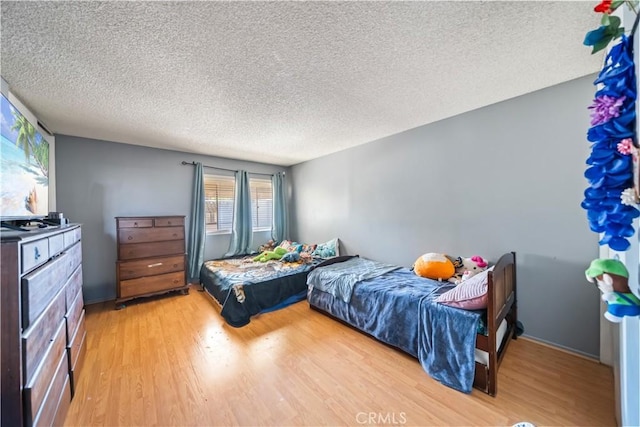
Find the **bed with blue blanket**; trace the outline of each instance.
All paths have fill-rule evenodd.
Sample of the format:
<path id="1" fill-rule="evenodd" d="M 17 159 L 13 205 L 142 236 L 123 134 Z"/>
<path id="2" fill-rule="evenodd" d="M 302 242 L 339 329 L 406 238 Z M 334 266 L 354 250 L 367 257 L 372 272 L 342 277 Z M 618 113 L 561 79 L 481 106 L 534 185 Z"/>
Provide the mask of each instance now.
<path id="1" fill-rule="evenodd" d="M 329 259 L 314 257 L 307 262 L 283 262 L 279 260 L 271 260 L 264 262 L 254 261 L 252 256 L 222 259 L 205 261 L 200 270 L 200 282 L 204 290 L 208 292 L 220 306 L 222 316 L 229 325 L 236 327 L 242 327 L 249 323 L 252 316 L 276 310 L 305 299 L 307 292 L 306 278 L 309 272 L 317 266 L 338 262 L 351 257 L 336 257 Z"/>
<path id="2" fill-rule="evenodd" d="M 311 307 L 359 330 L 418 359 L 426 372 L 441 383 L 468 394 L 475 387 L 493 396 L 497 393 L 497 371 L 511 338 L 515 338 L 517 318 L 516 299 L 516 274 L 515 253 L 507 253 L 502 256 L 488 275 L 487 296 L 487 310 L 471 311 L 450 307 L 436 302 L 436 298 L 456 285 L 418 277 L 410 270 L 357 257 L 338 264 L 314 269 L 308 276 L 308 300 Z"/>

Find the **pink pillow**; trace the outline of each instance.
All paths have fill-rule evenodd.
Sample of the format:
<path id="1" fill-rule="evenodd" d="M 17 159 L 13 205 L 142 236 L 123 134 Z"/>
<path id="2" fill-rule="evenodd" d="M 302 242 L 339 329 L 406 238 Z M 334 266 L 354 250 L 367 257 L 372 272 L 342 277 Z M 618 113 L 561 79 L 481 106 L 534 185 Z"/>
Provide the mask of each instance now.
<path id="1" fill-rule="evenodd" d="M 471 310 L 483 309 L 487 307 L 488 301 L 487 295 L 488 283 L 488 272 L 494 269 L 492 267 L 464 281 L 452 289 L 439 296 L 436 301 L 448 306 Z"/>

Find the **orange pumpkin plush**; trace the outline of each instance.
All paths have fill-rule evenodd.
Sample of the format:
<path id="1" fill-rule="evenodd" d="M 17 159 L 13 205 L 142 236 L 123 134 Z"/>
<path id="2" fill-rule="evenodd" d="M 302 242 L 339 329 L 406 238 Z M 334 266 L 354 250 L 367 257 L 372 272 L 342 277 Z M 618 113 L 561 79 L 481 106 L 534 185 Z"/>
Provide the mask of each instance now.
<path id="1" fill-rule="evenodd" d="M 446 280 L 453 276 L 455 272 L 455 268 L 451 260 L 443 254 L 437 253 L 426 253 L 417 259 L 414 265 L 414 273 L 419 276 L 436 280 Z"/>

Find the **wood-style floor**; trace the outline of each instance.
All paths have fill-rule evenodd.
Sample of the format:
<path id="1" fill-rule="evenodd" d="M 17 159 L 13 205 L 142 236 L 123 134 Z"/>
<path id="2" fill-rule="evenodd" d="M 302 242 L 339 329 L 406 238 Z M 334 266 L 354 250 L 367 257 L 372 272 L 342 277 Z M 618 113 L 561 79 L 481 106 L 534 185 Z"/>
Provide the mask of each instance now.
<path id="1" fill-rule="evenodd" d="M 469 395 L 452 390 L 431 379 L 423 370 L 417 360 L 310 309 L 305 300 L 283 310 L 256 316 L 247 327 L 236 329 L 226 324 L 209 296 L 192 287 L 189 295 L 172 295 L 131 303 L 125 309 L 116 311 L 112 302 L 88 306 L 86 311 L 87 353 L 75 395 L 66 418 L 68 426 L 191 425 L 208 426 L 261 425 L 296 426 L 339 425 L 478 425 L 509 426 L 525 420 L 536 425 L 615 426 L 613 381 L 610 368 L 589 360 L 523 339 L 512 342 L 499 372 L 498 395 L 494 398 L 475 390 Z"/>

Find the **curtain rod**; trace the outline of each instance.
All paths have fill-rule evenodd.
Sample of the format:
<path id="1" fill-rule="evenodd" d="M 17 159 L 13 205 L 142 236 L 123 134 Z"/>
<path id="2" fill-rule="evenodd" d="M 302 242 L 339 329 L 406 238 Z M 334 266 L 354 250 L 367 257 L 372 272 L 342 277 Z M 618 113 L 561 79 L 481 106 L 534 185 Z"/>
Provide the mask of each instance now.
<path id="1" fill-rule="evenodd" d="M 231 172 L 236 172 L 237 170 L 230 169 L 213 166 L 205 165 L 204 164 L 201 166 L 208 168 L 214 169 Z M 248 172 L 249 174 L 256 175 L 272 176 L 275 174 L 262 173 Z M 181 161 L 182 165 L 196 165 L 196 162 L 192 161 L 192 162 Z M 283 174 L 285 173 L 283 170 Z"/>

